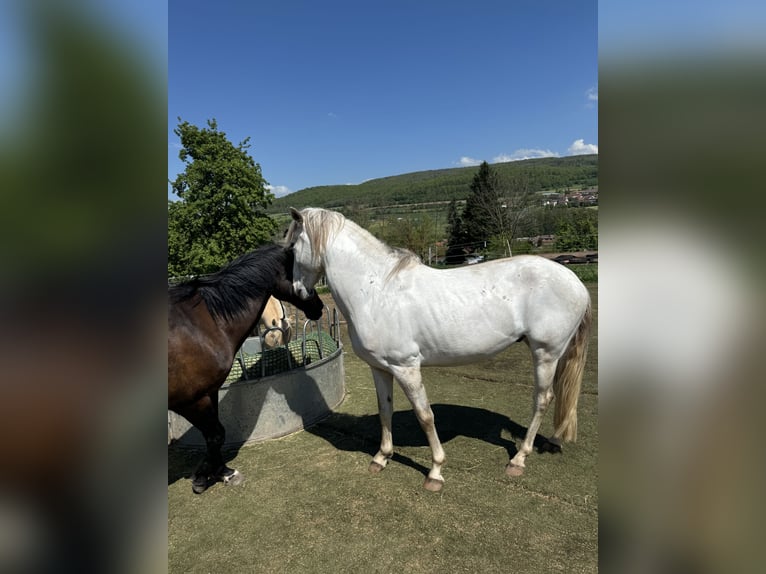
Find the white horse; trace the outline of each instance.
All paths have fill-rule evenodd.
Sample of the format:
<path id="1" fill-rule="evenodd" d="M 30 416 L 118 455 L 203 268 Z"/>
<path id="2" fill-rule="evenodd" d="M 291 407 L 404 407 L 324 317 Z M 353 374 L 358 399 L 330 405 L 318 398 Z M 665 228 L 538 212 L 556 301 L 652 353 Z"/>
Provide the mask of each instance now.
<path id="1" fill-rule="evenodd" d="M 380 472 L 393 455 L 391 423 L 394 378 L 408 397 L 431 448 L 433 464 L 423 487 L 436 492 L 444 486 L 441 468 L 446 458 L 434 425 L 434 418 L 421 378 L 420 366 L 462 364 L 491 357 L 516 342 L 524 341 L 532 352 L 535 380 L 533 417 L 521 447 L 505 468 L 509 476 L 521 475 L 546 408 L 555 396 L 553 445 L 559 449 L 562 442 L 577 439 L 577 405 L 586 355 L 591 316 L 590 297 L 585 287 L 572 272 L 559 264 L 538 256 L 521 256 L 447 270 L 436 270 L 422 264 L 412 252 L 389 247 L 339 213 L 310 207 L 299 212 L 291 208 L 292 221 L 286 240 L 295 250 L 294 285 L 296 292 L 306 297 L 322 274 L 326 277 L 335 301 L 348 323 L 350 340 L 355 353 L 370 365 L 376 389 L 382 430 L 380 449 L 370 463 L 370 472 Z M 464 325 L 477 322 L 485 326 L 468 338 L 459 336 Z"/>

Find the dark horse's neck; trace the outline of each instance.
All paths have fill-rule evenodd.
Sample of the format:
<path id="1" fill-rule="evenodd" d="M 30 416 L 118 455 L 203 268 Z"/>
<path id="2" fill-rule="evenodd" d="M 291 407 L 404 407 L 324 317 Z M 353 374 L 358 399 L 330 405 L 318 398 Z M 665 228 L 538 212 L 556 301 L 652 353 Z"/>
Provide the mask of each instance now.
<path id="1" fill-rule="evenodd" d="M 279 291 L 287 281 L 286 271 L 291 263 L 284 248 L 276 245 L 267 245 L 240 257 L 212 275 L 193 279 L 169 289 L 169 298 L 172 305 L 186 303 L 195 307 L 204 302 L 207 312 L 234 345 L 241 344 L 260 316 L 268 299 L 274 291 Z"/>

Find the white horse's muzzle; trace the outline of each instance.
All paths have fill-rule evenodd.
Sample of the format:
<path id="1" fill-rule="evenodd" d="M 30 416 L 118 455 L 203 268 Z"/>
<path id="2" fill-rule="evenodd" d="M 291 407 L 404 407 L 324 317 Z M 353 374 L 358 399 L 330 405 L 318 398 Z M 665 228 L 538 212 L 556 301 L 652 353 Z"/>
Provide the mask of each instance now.
<path id="1" fill-rule="evenodd" d="M 303 300 L 307 300 L 314 296 L 315 291 L 312 288 L 311 290 L 307 289 L 303 283 L 299 281 L 295 281 L 293 284 L 293 291 L 299 298 Z"/>

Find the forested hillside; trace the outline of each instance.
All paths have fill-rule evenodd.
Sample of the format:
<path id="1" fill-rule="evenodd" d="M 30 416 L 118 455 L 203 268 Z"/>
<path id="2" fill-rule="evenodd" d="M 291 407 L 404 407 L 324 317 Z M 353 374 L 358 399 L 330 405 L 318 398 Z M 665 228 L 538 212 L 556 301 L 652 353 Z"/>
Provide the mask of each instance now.
<path id="1" fill-rule="evenodd" d="M 240 254 L 269 241 L 279 240 L 290 221 L 289 208 L 320 207 L 338 210 L 388 244 L 408 249 L 432 265 L 456 264 L 528 252 L 594 250 L 598 244 L 598 191 L 584 189 L 598 186 L 598 155 L 545 158 L 480 166 L 417 172 L 371 180 L 357 185 L 341 185 L 308 188 L 272 201 L 259 166 L 247 152 L 248 140 L 234 145 L 211 119 L 204 128 L 180 121 L 175 133 L 181 138 L 181 157 L 186 167 L 171 184 L 179 200 L 168 202 L 168 277 L 211 273 Z"/>
<path id="2" fill-rule="evenodd" d="M 275 200 L 269 209 L 269 213 L 285 213 L 290 205 L 297 208 L 308 206 L 336 209 L 342 207 L 377 207 L 401 204 L 435 202 L 465 199 L 469 193 L 471 183 L 479 167 L 466 167 L 418 172 L 376 179 L 355 185 L 334 185 L 307 188 Z M 532 191 L 559 190 L 597 186 L 598 168 L 598 154 L 557 158 L 544 158 L 493 164 L 493 168 L 501 180 L 523 174 L 527 180 Z"/>

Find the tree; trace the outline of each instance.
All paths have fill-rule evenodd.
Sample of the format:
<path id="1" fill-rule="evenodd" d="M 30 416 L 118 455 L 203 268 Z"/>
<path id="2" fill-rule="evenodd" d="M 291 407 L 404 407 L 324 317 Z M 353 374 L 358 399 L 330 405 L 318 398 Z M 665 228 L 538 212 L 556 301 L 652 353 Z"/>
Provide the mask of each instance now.
<path id="1" fill-rule="evenodd" d="M 556 232 L 556 248 L 561 251 L 574 251 L 578 249 L 580 243 L 577 232 L 571 218 L 562 218 L 559 223 Z"/>
<path id="2" fill-rule="evenodd" d="M 503 181 L 487 163 L 483 161 L 470 187 L 471 193 L 467 199 L 462 221 L 466 243 L 483 244 L 495 237 L 500 239 L 508 255 L 512 255 L 511 245 L 521 224 L 528 219 L 531 207 L 532 193 L 528 177 L 524 172 L 518 172 Z"/>
<path id="3" fill-rule="evenodd" d="M 560 219 L 558 225 L 556 232 L 556 248 L 562 251 L 572 251 L 598 249 L 598 216 L 596 211 L 582 208 L 568 208 L 565 216 Z"/>
<path id="4" fill-rule="evenodd" d="M 499 235 L 507 249 L 508 257 L 513 255 L 511 247 L 521 228 L 530 222 L 533 209 L 533 193 L 526 173 L 520 171 L 515 173 L 501 184 L 502 197 L 500 204 L 496 205 L 494 211 L 490 211 L 490 218 L 495 224 Z"/>
<path id="5" fill-rule="evenodd" d="M 448 215 L 447 215 L 449 234 L 448 239 L 448 246 L 445 257 L 445 262 L 449 265 L 463 263 L 465 259 L 465 253 L 464 249 L 467 242 L 465 231 L 464 231 L 462 218 L 457 209 L 456 200 L 453 199 L 448 206 Z"/>
<path id="6" fill-rule="evenodd" d="M 407 249 L 418 255 L 423 262 L 428 260 L 429 247 L 439 239 L 439 234 L 436 224 L 427 213 L 417 218 L 400 217 L 386 225 L 379 231 L 380 239 L 390 245 Z"/>
<path id="7" fill-rule="evenodd" d="M 236 257 L 269 241 L 276 231 L 276 223 L 264 212 L 274 197 L 267 189 L 260 167 L 248 153 L 249 137 L 236 146 L 227 140 L 226 133 L 219 131 L 215 119 L 207 120 L 207 128 L 200 128 L 180 119 L 174 132 L 181 140 L 180 158 L 187 166 L 172 183 L 172 188 L 181 201 L 168 202 L 168 272 L 172 275 L 204 274 L 215 271 Z"/>
<path id="8" fill-rule="evenodd" d="M 480 166 L 470 186 L 470 193 L 466 200 L 466 206 L 463 213 L 462 224 L 465 242 L 469 244 L 484 245 L 495 232 L 495 226 L 490 214 L 500 202 L 499 187 L 499 182 L 496 174 L 485 161 Z"/>

